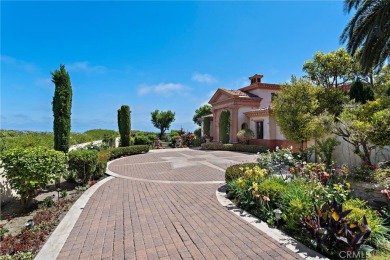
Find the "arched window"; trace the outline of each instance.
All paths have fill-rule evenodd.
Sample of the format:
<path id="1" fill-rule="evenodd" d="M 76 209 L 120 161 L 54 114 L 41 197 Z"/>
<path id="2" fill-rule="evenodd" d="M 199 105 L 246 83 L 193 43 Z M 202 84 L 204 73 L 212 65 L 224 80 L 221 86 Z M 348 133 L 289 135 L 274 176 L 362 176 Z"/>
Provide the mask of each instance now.
<path id="1" fill-rule="evenodd" d="M 248 129 L 248 124 L 247 123 L 243 123 L 241 126 L 242 131 L 244 129 Z"/>

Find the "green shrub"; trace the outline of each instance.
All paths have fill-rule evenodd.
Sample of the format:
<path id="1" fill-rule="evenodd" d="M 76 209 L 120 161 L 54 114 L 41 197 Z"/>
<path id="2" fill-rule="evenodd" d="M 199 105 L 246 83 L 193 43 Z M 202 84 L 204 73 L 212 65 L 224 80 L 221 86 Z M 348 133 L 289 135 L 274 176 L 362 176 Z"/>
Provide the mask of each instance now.
<path id="1" fill-rule="evenodd" d="M 238 141 L 242 144 L 248 144 L 249 140 L 253 139 L 255 136 L 252 130 L 250 129 L 242 129 L 237 133 L 237 137 Z"/>
<path id="2" fill-rule="evenodd" d="M 216 150 L 235 151 L 241 152 L 256 153 L 263 153 L 267 151 L 267 148 L 262 146 L 257 145 L 253 145 L 233 144 L 224 144 L 216 142 L 210 142 L 208 143 L 203 143 L 201 146 L 203 150 Z"/>
<path id="3" fill-rule="evenodd" d="M 98 161 L 98 152 L 94 150 L 75 150 L 68 153 L 69 159 L 68 163 L 69 165 L 69 171 L 74 171 L 77 173 L 78 179 L 80 179 L 84 184 L 91 180 L 91 176 L 93 175 L 96 170 L 96 168 Z"/>
<path id="4" fill-rule="evenodd" d="M 98 158 L 96 168 L 94 175 L 95 178 L 98 178 L 103 177 L 106 171 L 107 165 L 110 155 L 110 151 L 108 150 L 103 150 L 98 153 Z"/>
<path id="5" fill-rule="evenodd" d="M 134 140 L 134 144 L 137 145 L 153 145 L 155 138 L 156 140 L 157 135 L 153 133 L 139 132 L 138 131 L 135 135 Z"/>
<path id="6" fill-rule="evenodd" d="M 196 137 L 198 138 L 194 138 L 192 141 L 192 146 L 195 147 L 200 147 L 201 145 L 202 144 L 206 142 L 204 138 L 202 138 Z"/>
<path id="7" fill-rule="evenodd" d="M 283 195 L 286 190 L 286 186 L 287 186 L 286 182 L 281 178 L 276 176 L 271 176 L 267 178 L 259 185 L 259 192 L 261 195 L 265 195 L 270 198 L 270 203 L 276 207 L 277 207 L 282 195 Z"/>
<path id="8" fill-rule="evenodd" d="M 201 128 L 196 128 L 198 129 L 194 130 L 194 134 L 197 138 L 201 138 Z"/>
<path id="9" fill-rule="evenodd" d="M 122 147 L 114 148 L 109 150 L 109 160 L 110 160 L 118 158 L 125 156 L 128 156 L 138 154 L 145 153 L 149 151 L 149 146 L 147 145 L 135 145 L 133 146 L 126 147 Z"/>
<path id="10" fill-rule="evenodd" d="M 3 167 L 4 171 L 1 175 L 5 177 L 13 190 L 15 190 L 21 198 L 23 204 L 30 201 L 31 199 L 35 197 L 37 189 L 43 187 L 53 181 L 59 180 L 61 176 L 66 170 L 66 156 L 63 152 L 51 150 L 49 150 L 43 147 L 32 147 L 34 148 L 20 149 L 14 149 L 6 151 L 0 155 L 2 162 L 1 167 Z"/>
<path id="11" fill-rule="evenodd" d="M 233 165 L 227 168 L 225 172 L 225 179 L 226 183 L 228 183 L 242 176 L 246 167 L 252 168 L 258 165 L 257 163 L 242 163 L 244 164 L 239 164 Z"/>
<path id="12" fill-rule="evenodd" d="M 295 231 L 299 230 L 299 224 L 302 218 L 308 215 L 311 211 L 313 207 L 312 197 L 307 193 L 308 186 L 305 182 L 300 180 L 297 180 L 292 182 L 287 183 L 285 192 L 282 195 L 280 201 L 280 208 L 283 213 L 282 216 L 283 220 L 287 222 L 285 226 L 287 230 L 295 232 Z"/>
<path id="13" fill-rule="evenodd" d="M 78 176 L 76 171 L 69 171 L 69 170 L 65 173 L 64 173 L 63 177 L 67 182 L 72 183 L 76 183 L 77 178 Z"/>
<path id="14" fill-rule="evenodd" d="M 389 241 L 390 237 L 388 233 L 389 232 L 388 228 L 384 227 L 384 219 L 374 210 L 370 208 L 365 204 L 368 202 L 358 199 L 351 199 L 343 202 L 343 210 L 353 210 L 347 217 L 353 222 L 360 223 L 365 215 L 368 225 L 371 230 L 371 234 L 369 240 L 370 244 L 374 246 L 379 249 L 390 250 L 390 243 Z"/>

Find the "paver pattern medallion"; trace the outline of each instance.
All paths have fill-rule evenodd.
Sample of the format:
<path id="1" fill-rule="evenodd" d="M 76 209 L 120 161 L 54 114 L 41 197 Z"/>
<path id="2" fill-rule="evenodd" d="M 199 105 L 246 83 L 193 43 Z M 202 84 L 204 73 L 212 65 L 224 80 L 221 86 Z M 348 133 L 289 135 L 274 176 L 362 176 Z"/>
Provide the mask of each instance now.
<path id="1" fill-rule="evenodd" d="M 205 151 L 185 149 L 173 149 L 171 150 L 153 150 L 146 154 L 132 156 L 113 161 L 108 169 L 115 174 L 115 178 L 102 185 L 92 196 L 87 203 L 58 256 L 58 259 L 219 259 L 294 259 L 299 257 L 259 230 L 230 212 L 219 203 L 216 197 L 216 191 L 224 182 L 224 169 L 230 165 L 242 162 L 255 162 L 255 156 L 242 153 L 219 151 Z"/>

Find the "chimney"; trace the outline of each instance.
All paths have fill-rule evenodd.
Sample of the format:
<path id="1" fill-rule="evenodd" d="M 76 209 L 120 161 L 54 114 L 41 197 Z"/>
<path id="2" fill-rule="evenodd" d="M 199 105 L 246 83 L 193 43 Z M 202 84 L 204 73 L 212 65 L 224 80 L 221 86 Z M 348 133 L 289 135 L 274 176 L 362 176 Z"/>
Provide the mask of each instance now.
<path id="1" fill-rule="evenodd" d="M 257 83 L 261 83 L 261 78 L 262 80 L 263 75 L 255 74 L 254 76 L 250 77 L 249 78 L 251 82 L 251 85 Z"/>

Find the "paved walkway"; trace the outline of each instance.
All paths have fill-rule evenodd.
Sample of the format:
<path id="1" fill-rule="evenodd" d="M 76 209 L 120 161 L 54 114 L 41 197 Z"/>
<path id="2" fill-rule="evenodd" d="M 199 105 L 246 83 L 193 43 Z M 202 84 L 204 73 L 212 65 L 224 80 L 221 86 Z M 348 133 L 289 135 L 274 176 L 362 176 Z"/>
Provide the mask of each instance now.
<path id="1" fill-rule="evenodd" d="M 115 173 L 116 177 L 103 185 L 94 193 L 86 205 L 59 254 L 58 259 L 181 259 L 185 258 L 194 259 L 294 259 L 298 256 L 243 220 L 230 212 L 219 203 L 216 197 L 216 189 L 224 183 L 224 170 L 227 166 L 241 162 L 253 162 L 256 156 L 233 152 L 217 151 L 202 151 L 186 149 L 175 149 L 165 151 L 153 150 L 147 154 L 128 157 L 114 161 L 109 166 L 109 170 Z"/>

